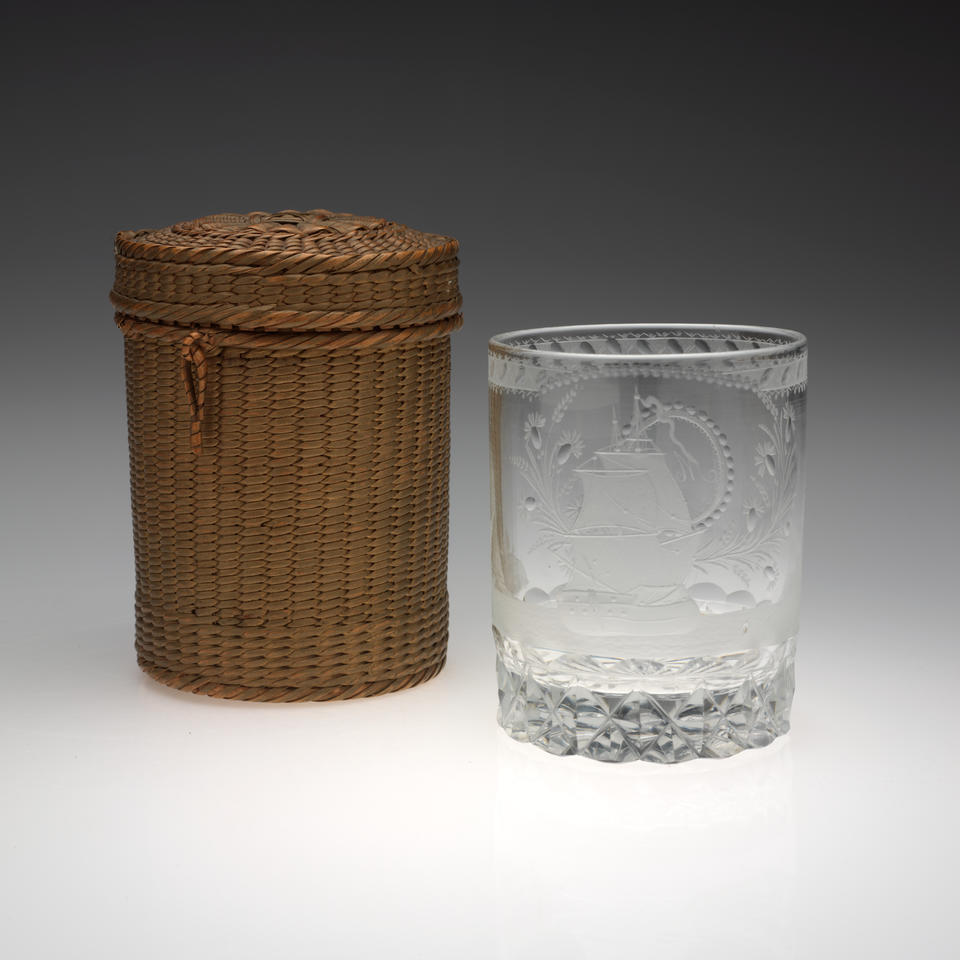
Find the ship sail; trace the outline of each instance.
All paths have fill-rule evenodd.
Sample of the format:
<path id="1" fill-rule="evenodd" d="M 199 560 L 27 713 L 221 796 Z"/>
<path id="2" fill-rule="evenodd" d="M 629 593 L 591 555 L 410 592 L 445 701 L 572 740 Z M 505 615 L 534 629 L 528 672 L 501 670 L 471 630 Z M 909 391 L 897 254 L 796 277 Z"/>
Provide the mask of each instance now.
<path id="1" fill-rule="evenodd" d="M 628 602 L 657 603 L 674 601 L 692 558 L 695 542 L 689 508 L 663 454 L 649 437 L 644 436 L 638 396 L 634 396 L 634 414 L 623 435 L 576 470 L 583 488 L 583 500 L 570 536 L 574 572 L 566 589 L 573 595 L 584 592 L 612 594 Z"/>
<path id="2" fill-rule="evenodd" d="M 608 533 L 661 533 L 674 536 L 691 531 L 691 521 L 688 507 L 669 472 L 663 454 L 645 454 L 647 462 L 644 469 L 590 469 L 589 464 L 577 471 L 583 486 L 583 501 L 574 529 L 578 533 L 605 527 Z"/>
<path id="3" fill-rule="evenodd" d="M 583 503 L 576 522 L 575 532 L 584 532 L 596 529 L 611 533 L 622 532 L 657 533 L 659 529 L 656 492 L 649 474 L 643 470 L 611 471 L 581 469 L 576 471 L 580 477 L 583 488 Z"/>

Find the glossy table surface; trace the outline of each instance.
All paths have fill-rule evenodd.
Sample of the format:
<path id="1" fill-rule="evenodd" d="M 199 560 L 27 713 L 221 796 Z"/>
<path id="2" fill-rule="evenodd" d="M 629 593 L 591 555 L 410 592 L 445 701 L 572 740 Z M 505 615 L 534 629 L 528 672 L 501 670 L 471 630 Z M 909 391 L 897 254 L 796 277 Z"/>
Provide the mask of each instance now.
<path id="1" fill-rule="evenodd" d="M 466 509 L 454 515 L 452 643 L 448 668 L 423 687 L 367 701 L 308 705 L 264 705 L 221 702 L 170 691 L 138 673 L 132 651 L 131 582 L 122 502 L 102 511 L 105 546 L 98 546 L 91 519 L 58 506 L 64 525 L 22 553 L 8 572 L 0 683 L 0 728 L 4 773 L 0 796 L 0 926 L 11 957 L 91 955 L 103 958 L 195 956 L 570 958 L 634 952 L 670 957 L 948 956 L 952 948 L 957 770 L 949 675 L 899 669 L 897 623 L 875 617 L 868 627 L 814 602 L 805 614 L 793 732 L 771 747 L 729 759 L 660 767 L 642 762 L 614 767 L 577 758 L 558 759 L 507 739 L 495 725 L 495 681 L 487 621 L 481 517 Z"/>

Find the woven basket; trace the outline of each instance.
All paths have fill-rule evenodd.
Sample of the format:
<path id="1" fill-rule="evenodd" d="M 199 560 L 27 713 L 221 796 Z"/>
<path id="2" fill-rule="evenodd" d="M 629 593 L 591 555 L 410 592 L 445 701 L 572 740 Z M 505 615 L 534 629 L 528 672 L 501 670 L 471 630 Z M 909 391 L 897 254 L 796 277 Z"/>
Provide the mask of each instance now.
<path id="1" fill-rule="evenodd" d="M 461 324 L 456 241 L 378 219 L 317 211 L 210 216 L 160 230 L 119 233 L 116 244 L 116 279 L 111 299 L 124 335 L 136 575 L 136 646 L 139 665 L 155 679 L 179 689 L 231 699 L 286 701 L 341 699 L 391 692 L 425 681 L 440 671 L 446 652 L 450 332 Z"/>

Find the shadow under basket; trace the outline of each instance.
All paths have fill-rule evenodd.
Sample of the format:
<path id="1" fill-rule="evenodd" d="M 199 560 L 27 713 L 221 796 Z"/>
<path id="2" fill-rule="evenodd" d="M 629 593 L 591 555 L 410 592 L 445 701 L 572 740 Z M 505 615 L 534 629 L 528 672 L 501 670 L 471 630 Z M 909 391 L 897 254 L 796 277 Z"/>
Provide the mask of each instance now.
<path id="1" fill-rule="evenodd" d="M 177 689 L 223 698 L 287 702 L 371 696 L 415 685 L 436 675 L 444 664 L 448 630 L 447 590 L 450 333 L 461 324 L 456 241 L 379 219 L 318 211 L 204 217 L 159 230 L 118 234 L 116 281 L 111 297 L 124 338 L 136 578 L 136 646 L 139 665 L 152 677 Z"/>

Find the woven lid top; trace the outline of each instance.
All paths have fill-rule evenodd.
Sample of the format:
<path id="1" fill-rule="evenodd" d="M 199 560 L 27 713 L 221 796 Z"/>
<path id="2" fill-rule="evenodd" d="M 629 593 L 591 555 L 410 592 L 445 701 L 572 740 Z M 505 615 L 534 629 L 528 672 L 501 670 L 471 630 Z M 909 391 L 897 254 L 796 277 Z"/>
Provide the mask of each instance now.
<path id="1" fill-rule="evenodd" d="M 116 242 L 117 273 L 111 299 L 122 315 L 179 326 L 205 326 L 252 330 L 376 329 L 431 323 L 458 313 L 461 301 L 457 284 L 457 241 L 447 236 L 424 233 L 381 218 L 318 210 L 212 215 L 158 229 L 119 232 Z"/>

